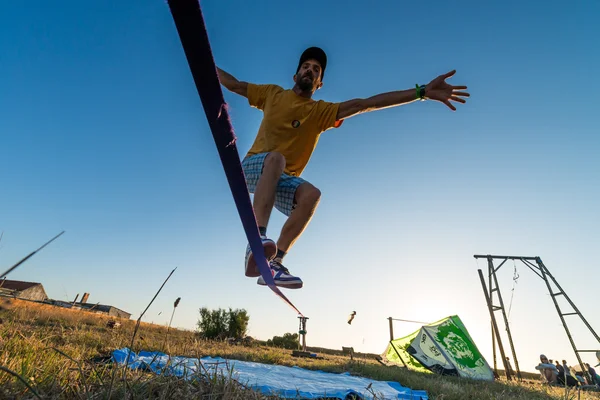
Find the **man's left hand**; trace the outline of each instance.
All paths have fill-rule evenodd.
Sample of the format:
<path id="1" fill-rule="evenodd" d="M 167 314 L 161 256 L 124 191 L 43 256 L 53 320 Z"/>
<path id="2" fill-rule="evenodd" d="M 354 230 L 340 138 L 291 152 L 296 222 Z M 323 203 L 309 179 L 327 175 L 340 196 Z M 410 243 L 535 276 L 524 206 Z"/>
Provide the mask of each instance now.
<path id="1" fill-rule="evenodd" d="M 450 101 L 460 102 L 464 104 L 467 101 L 461 97 L 470 97 L 469 93 L 461 91 L 467 89 L 467 86 L 456 86 L 450 85 L 444 81 L 452 76 L 456 73 L 456 69 L 445 74 L 439 76 L 426 85 L 425 92 L 425 97 L 429 99 L 438 101 L 443 103 L 451 109 L 451 110 L 456 111 L 456 109 Z"/>

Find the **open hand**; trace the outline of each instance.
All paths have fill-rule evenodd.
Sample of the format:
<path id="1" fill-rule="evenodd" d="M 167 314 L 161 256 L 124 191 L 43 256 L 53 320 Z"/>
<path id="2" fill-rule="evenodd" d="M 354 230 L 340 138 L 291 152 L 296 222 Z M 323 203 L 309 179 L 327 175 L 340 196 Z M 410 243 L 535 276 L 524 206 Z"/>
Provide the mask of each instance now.
<path id="1" fill-rule="evenodd" d="M 425 92 L 425 97 L 432 100 L 440 101 L 450 108 L 451 110 L 456 111 L 456 109 L 450 100 L 464 104 L 467 101 L 461 97 L 469 97 L 470 93 L 459 91 L 467 89 L 467 86 L 452 86 L 445 82 L 446 79 L 451 77 L 456 73 L 456 69 L 439 76 L 426 85 Z"/>

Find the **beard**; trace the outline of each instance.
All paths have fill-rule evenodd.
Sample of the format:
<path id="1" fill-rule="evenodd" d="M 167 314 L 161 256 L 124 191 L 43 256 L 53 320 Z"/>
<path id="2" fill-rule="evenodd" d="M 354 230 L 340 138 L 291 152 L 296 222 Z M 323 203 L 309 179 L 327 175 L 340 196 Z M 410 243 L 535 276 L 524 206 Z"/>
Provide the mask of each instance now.
<path id="1" fill-rule="evenodd" d="M 303 91 L 312 91 L 314 88 L 314 78 L 313 76 L 309 74 L 304 74 L 297 82 L 298 87 Z"/>

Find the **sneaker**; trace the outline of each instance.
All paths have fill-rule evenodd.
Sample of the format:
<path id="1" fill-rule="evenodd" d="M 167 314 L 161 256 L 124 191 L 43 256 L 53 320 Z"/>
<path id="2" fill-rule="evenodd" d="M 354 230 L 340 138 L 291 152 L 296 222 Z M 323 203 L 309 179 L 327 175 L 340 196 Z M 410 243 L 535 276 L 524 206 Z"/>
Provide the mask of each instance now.
<path id="1" fill-rule="evenodd" d="M 254 259 L 250 245 L 248 243 L 245 258 L 245 275 L 248 277 L 257 277 L 261 275 L 255 260 Z M 277 245 L 273 240 L 269 239 L 265 236 L 261 236 L 262 241 L 265 255 L 268 261 L 272 260 L 276 256 L 277 250 Z"/>
<path id="2" fill-rule="evenodd" d="M 290 289 L 298 289 L 302 288 L 303 284 L 302 280 L 298 277 L 291 275 L 288 269 L 283 266 L 280 261 L 275 260 L 270 261 L 271 272 L 273 276 L 274 280 L 276 286 L 282 287 Z M 266 283 L 262 276 L 260 276 L 257 281 L 257 284 L 262 285 L 266 285 Z"/>

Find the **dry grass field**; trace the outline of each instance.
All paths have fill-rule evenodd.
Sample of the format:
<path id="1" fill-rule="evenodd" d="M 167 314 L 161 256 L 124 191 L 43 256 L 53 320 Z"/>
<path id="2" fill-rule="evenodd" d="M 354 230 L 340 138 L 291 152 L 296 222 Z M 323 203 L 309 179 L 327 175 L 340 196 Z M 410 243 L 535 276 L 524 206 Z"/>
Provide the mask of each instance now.
<path id="1" fill-rule="evenodd" d="M 265 397 L 225 376 L 199 376 L 200 379 L 186 380 L 174 377 L 158 376 L 148 372 L 125 370 L 110 362 L 110 353 L 117 348 L 130 347 L 136 323 L 132 320 L 120 320 L 121 326 L 113 329 L 107 326 L 109 317 L 84 311 L 62 308 L 14 299 L 0 299 L 0 399 L 261 399 Z M 359 356 L 354 359 L 327 351 L 319 354 L 323 360 L 291 357 L 291 351 L 266 346 L 260 342 L 245 346 L 199 339 L 195 332 L 172 329 L 142 322 L 136 335 L 133 350 L 161 351 L 173 355 L 196 357 L 208 356 L 300 367 L 331 372 L 346 372 L 378 380 L 393 381 L 414 389 L 426 390 L 432 400 L 479 400 L 494 399 L 501 400 L 600 399 L 597 393 L 571 391 L 565 396 L 565 389 L 550 388 L 535 380 L 522 383 L 492 382 L 476 382 L 464 379 L 415 372 L 401 368 L 383 366 L 371 357 Z"/>

